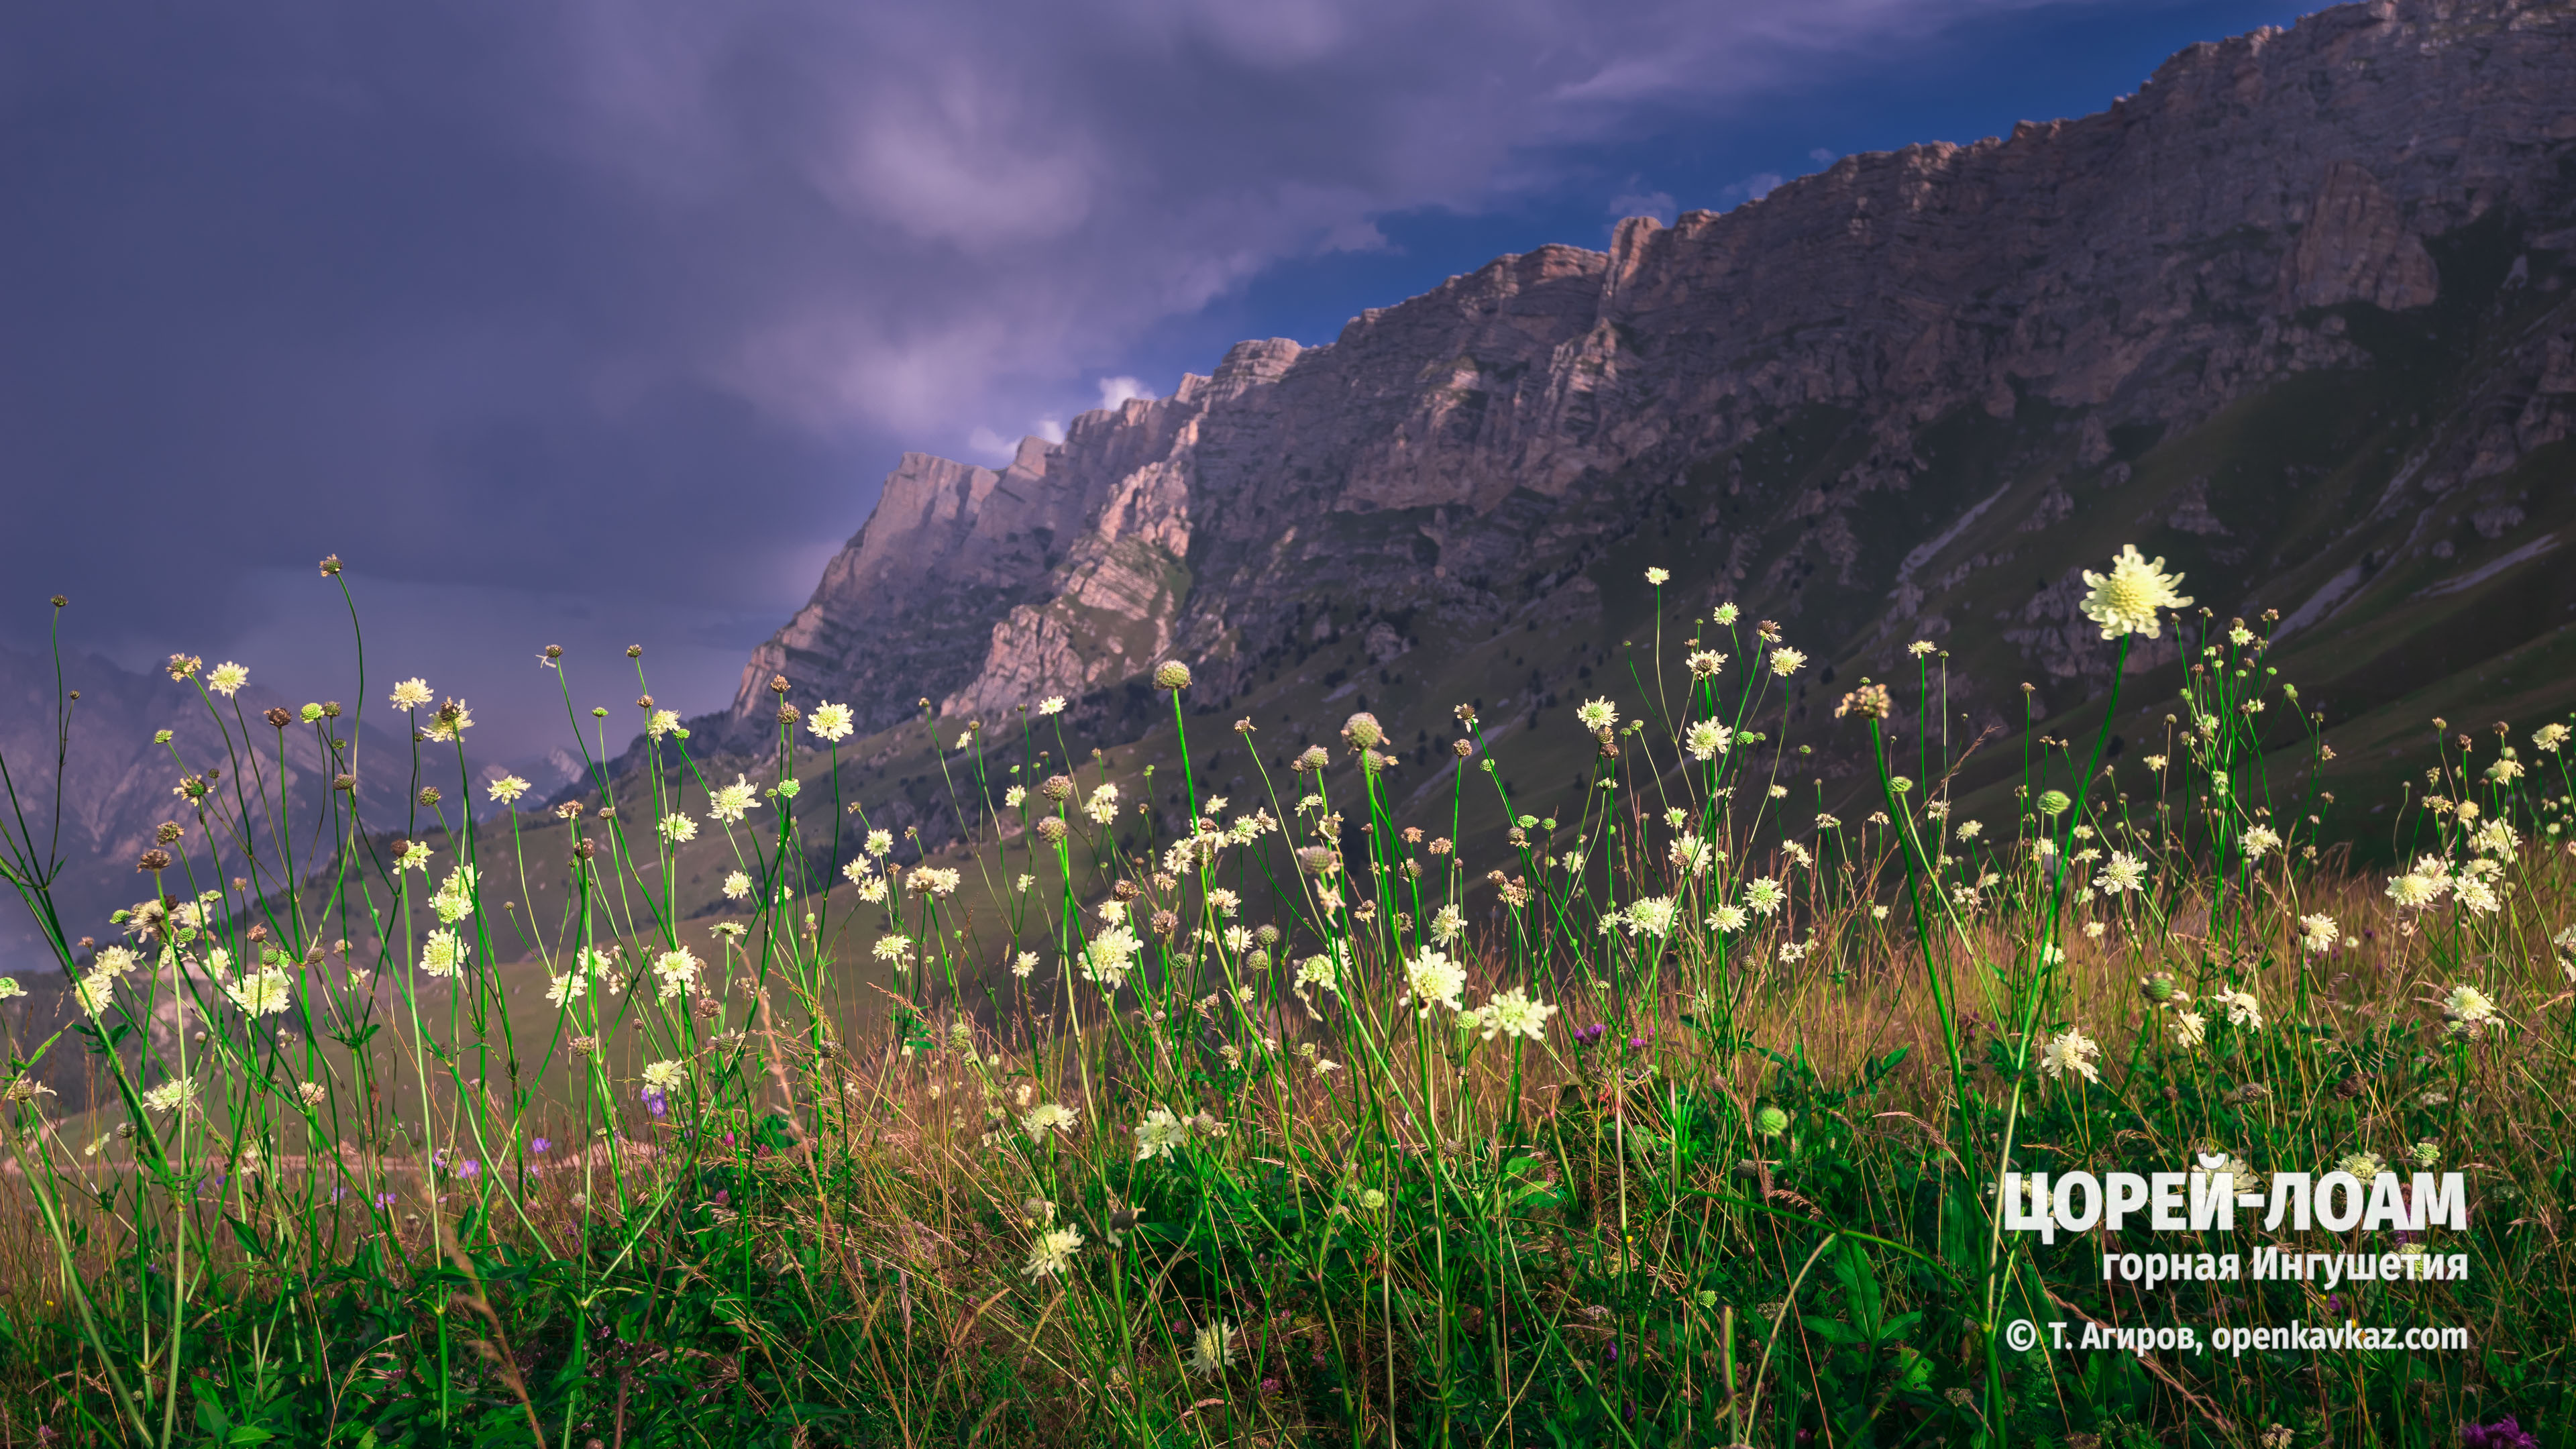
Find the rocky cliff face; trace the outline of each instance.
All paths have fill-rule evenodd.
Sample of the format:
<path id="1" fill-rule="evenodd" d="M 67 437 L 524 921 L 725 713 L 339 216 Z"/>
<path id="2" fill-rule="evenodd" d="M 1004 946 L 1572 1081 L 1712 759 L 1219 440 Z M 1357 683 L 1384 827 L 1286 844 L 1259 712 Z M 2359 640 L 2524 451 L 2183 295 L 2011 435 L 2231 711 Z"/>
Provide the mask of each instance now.
<path id="1" fill-rule="evenodd" d="M 1348 625 L 1380 668 L 1434 626 L 1468 639 L 1509 624 L 1592 620 L 1627 562 L 1671 567 L 1680 598 L 1740 597 L 1837 659 L 1883 668 L 1903 641 L 1971 621 L 2010 647 L 1981 661 L 1989 680 L 2033 675 L 2071 699 L 2108 677 L 2108 655 L 2075 617 L 2074 570 L 2131 539 L 2190 565 L 2204 601 L 2227 611 L 2276 605 L 2303 631 L 2367 620 L 2370 599 L 2505 586 L 2556 545 L 2576 403 L 2576 323 L 2561 262 L 2576 245 L 2576 11 L 2566 0 L 2375 0 L 2178 54 L 2109 111 L 1978 142 L 1854 156 L 1730 212 L 1624 222 L 1608 252 L 1547 246 L 1353 320 L 1330 346 L 1248 341 L 1164 399 L 1081 416 L 1060 445 L 1031 440 L 1001 473 L 912 454 L 799 616 L 754 655 L 720 737 L 746 744 L 766 731 L 773 674 L 805 696 L 849 697 L 871 727 L 906 717 L 925 696 L 943 713 L 983 717 L 1051 695 L 1094 695 L 1175 654 L 1198 669 L 1202 700 L 1248 691 Z"/>

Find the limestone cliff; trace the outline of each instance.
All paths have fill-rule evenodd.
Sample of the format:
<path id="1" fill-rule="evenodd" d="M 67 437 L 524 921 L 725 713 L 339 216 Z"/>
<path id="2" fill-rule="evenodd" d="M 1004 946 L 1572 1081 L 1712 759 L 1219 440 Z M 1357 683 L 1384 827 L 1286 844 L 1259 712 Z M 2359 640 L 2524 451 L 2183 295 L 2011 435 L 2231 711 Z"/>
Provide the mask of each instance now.
<path id="1" fill-rule="evenodd" d="M 2108 111 L 1976 142 L 1852 156 L 1729 212 L 1623 222 L 1607 252 L 1551 245 L 1354 319 L 1329 346 L 1248 341 L 1167 398 L 1080 416 L 1060 444 L 1030 440 L 1000 473 L 911 454 L 803 611 L 752 657 L 723 737 L 745 743 L 765 729 L 773 674 L 805 696 L 849 697 L 871 727 L 908 715 L 921 697 L 965 717 L 1117 685 L 1173 653 L 1199 670 L 1201 698 L 1229 695 L 1339 621 L 1374 616 L 1371 657 L 1392 658 L 1427 621 L 1470 632 L 1514 618 L 1578 619 L 1601 607 L 1597 563 L 1646 543 L 1691 598 L 1736 593 L 1840 657 L 1879 662 L 1900 641 L 1975 615 L 2019 653 L 1988 665 L 2082 688 L 2107 676 L 2107 655 L 2072 622 L 2071 570 L 2131 538 L 2188 560 L 2221 608 L 2277 603 L 2306 629 L 2337 613 L 2407 559 L 2463 573 L 2473 561 L 2426 510 L 2445 498 L 2504 554 L 2544 532 L 2531 489 L 2568 491 L 2564 441 L 2576 412 L 2576 325 L 2560 264 L 2576 231 L 2576 6 L 2565 0 L 2374 0 L 2180 53 Z M 2244 443 L 2313 427 L 2309 407 L 2376 421 L 2311 448 Z"/>

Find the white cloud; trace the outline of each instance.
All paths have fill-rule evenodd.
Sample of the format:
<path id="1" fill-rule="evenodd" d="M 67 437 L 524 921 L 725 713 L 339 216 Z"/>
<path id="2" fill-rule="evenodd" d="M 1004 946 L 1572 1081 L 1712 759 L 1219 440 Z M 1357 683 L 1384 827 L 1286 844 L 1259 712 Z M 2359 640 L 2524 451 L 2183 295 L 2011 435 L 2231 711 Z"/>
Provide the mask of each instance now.
<path id="1" fill-rule="evenodd" d="M 1034 434 L 1049 444 L 1061 443 L 1067 434 L 1061 419 L 1050 416 L 1039 418 L 1033 429 Z"/>
<path id="2" fill-rule="evenodd" d="M 1838 153 L 1829 148 L 1819 147 L 1811 150 L 1808 154 L 1810 160 L 1819 165 L 1829 165 L 1838 159 Z"/>
<path id="3" fill-rule="evenodd" d="M 1622 219 L 1634 216 L 1651 216 L 1664 225 L 1671 225 L 1679 213 L 1675 198 L 1666 191 L 1637 192 L 1633 190 L 1611 198 L 1607 210 L 1612 217 Z"/>
<path id="4" fill-rule="evenodd" d="M 1098 381 L 1099 407 L 1108 410 L 1115 410 L 1132 397 L 1153 400 L 1157 396 L 1133 376 L 1104 377 Z"/>
<path id="5" fill-rule="evenodd" d="M 981 459 L 996 466 L 1007 464 L 1016 456 L 1018 443 L 1004 437 L 992 428 L 979 425 L 972 429 L 966 440 L 966 449 Z"/>
<path id="6" fill-rule="evenodd" d="M 583 153 L 688 220 L 725 215 L 734 190 L 789 177 L 811 200 L 764 193 L 750 218 L 734 212 L 707 260 L 728 270 L 696 291 L 725 297 L 679 364 L 806 430 L 933 434 L 1045 406 L 1081 366 L 1297 257 L 1389 249 L 1377 218 L 1412 210 L 1480 211 L 1564 184 L 1580 165 L 1579 147 L 1659 117 L 1779 90 L 1975 16 L 2026 9 L 2042 0 L 1754 0 L 1717 12 L 1679 0 L 1612 8 L 1539 0 L 1499 8 L 1457 0 L 1389 7 L 1372 0 L 1113 0 L 1071 8 L 997 0 L 1010 22 L 927 4 L 848 5 L 785 0 L 757 12 L 590 8 L 562 48 Z M 1611 210 L 1673 219 L 1675 198 L 1632 178 Z M 1722 193 L 1729 202 L 1759 196 L 1778 179 L 1766 172 Z M 1282 125 L 1281 95 L 1299 97 L 1299 123 Z"/>
<path id="7" fill-rule="evenodd" d="M 1785 178 L 1777 172 L 1759 172 L 1720 189 L 1720 197 L 1731 202 L 1759 200 L 1784 182 Z"/>

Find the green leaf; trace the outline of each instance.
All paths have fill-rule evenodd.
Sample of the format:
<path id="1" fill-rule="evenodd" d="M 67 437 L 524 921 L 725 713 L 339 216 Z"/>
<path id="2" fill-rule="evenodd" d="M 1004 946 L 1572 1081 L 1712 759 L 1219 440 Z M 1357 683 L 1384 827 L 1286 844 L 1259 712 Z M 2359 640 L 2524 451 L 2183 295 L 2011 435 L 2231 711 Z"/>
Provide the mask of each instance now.
<path id="1" fill-rule="evenodd" d="M 1873 1342 L 1870 1338 L 1839 1320 L 1810 1315 L 1802 1316 L 1802 1321 L 1811 1333 L 1829 1343 L 1839 1346 L 1859 1346 Z"/>

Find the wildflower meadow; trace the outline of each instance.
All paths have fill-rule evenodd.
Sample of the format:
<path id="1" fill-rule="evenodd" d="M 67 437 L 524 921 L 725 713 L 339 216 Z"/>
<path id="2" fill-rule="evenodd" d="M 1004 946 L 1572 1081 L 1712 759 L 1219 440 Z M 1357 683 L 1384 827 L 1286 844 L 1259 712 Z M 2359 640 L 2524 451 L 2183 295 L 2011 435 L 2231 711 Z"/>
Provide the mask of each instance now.
<path id="1" fill-rule="evenodd" d="M 112 919 L 65 919 L 52 888 L 65 866 L 31 784 L 63 758 L 7 758 L 0 870 L 51 946 L 67 1006 L 42 1034 L 11 1013 L 0 1245 L 0 1444 L 399 1445 L 2118 1446 L 2511 1446 L 2576 1443 L 2576 1255 L 2565 1242 L 2576 1168 L 2576 852 L 2564 720 L 2434 721 L 2387 799 L 2335 799 L 2326 719 L 2266 662 L 2272 621 L 2219 618 L 2133 547 L 2086 580 L 2085 612 L 2117 655 L 2097 699 L 1971 733 L 1933 641 L 1843 671 L 1810 714 L 1784 691 L 1834 676 L 1772 625 L 1724 605 L 1624 648 L 1570 720 L 1501 726 L 1459 703 L 1449 741 L 1398 742 L 1364 709 L 1285 749 L 1274 719 L 1197 714 L 1187 660 L 1152 670 L 1157 726 L 1142 740 L 1076 738 L 1065 699 L 859 737 L 848 706 L 775 682 L 773 747 L 754 757 L 702 755 L 644 674 L 603 682 L 543 657 L 590 773 L 552 798 L 471 765 L 472 709 L 419 679 L 357 678 L 347 701 L 250 709 L 244 665 L 174 656 L 166 670 L 222 731 L 220 758 L 169 753 L 170 811 Z M 938 799 L 937 830 L 870 793 L 898 746 Z M 1515 797 L 1513 754 L 1547 748 L 1581 779 L 1544 806 Z M 609 768 L 639 720 L 587 699 L 637 689 L 645 768 Z M 398 815 L 364 819 L 359 777 L 404 780 Z M 2162 735 L 2113 748 L 2114 719 L 2145 707 Z M 2128 666 L 2153 641 L 2182 652 L 2161 674 Z M 361 604 L 335 558 L 319 587 Z M 0 983 L 27 1008 L 37 970 Z"/>

